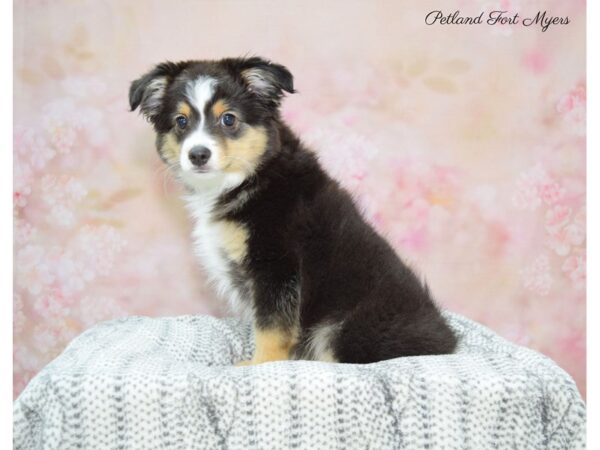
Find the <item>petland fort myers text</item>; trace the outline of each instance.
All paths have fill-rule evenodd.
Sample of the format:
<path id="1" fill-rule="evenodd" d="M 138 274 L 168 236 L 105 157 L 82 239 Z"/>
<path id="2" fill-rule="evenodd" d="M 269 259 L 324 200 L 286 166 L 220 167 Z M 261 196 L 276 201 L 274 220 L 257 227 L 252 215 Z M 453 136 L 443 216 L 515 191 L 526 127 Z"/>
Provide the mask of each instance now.
<path id="1" fill-rule="evenodd" d="M 551 26 L 562 25 L 566 25 L 570 23 L 569 16 L 553 16 L 546 11 L 538 11 L 534 16 L 522 16 L 518 13 L 512 13 L 508 11 L 491 11 L 486 16 L 484 12 L 474 16 L 463 16 L 459 10 L 452 13 L 447 14 L 440 10 L 433 10 L 426 14 L 424 22 L 428 25 L 480 25 L 484 24 L 491 25 L 521 25 L 525 27 L 538 27 L 542 32 L 546 32 Z"/>

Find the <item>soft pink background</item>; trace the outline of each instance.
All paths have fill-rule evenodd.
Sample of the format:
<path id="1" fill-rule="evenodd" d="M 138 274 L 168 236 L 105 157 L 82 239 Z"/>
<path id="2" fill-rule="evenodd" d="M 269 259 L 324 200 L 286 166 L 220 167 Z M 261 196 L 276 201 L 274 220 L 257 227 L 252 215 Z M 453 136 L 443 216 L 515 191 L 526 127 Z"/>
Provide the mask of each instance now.
<path id="1" fill-rule="evenodd" d="M 190 225 L 175 187 L 156 155 L 152 130 L 140 117 L 127 111 L 128 83 L 159 61 L 260 54 L 285 64 L 294 72 L 299 93 L 286 99 L 283 116 L 321 156 L 324 164 L 356 194 L 368 217 L 428 281 L 441 305 L 484 323 L 508 339 L 548 354 L 573 376 L 585 396 L 585 3 L 581 1 L 415 1 L 411 2 L 235 1 L 128 1 L 22 0 L 15 3 L 15 51 L 14 214 L 15 220 L 14 391 L 17 395 L 38 370 L 61 352 L 72 337 L 100 321 L 126 315 L 223 314 L 224 309 L 207 286 L 190 250 Z M 531 15 L 542 9 L 552 15 L 569 16 L 571 24 L 552 26 L 543 34 L 538 26 L 424 26 L 424 15 L 432 9 L 461 10 L 464 15 L 499 9 Z"/>

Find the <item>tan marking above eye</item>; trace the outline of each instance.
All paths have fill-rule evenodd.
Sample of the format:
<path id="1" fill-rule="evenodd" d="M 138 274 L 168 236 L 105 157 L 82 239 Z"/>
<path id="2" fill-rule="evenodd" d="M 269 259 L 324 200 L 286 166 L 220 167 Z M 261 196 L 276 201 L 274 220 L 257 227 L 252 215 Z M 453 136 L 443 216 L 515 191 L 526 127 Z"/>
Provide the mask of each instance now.
<path id="1" fill-rule="evenodd" d="M 262 156 L 266 150 L 268 139 L 266 130 L 263 126 L 253 127 L 249 126 L 239 138 L 224 138 L 223 143 L 223 170 L 227 172 L 239 172 L 250 173 L 255 170 Z"/>
<path id="2" fill-rule="evenodd" d="M 218 118 L 226 111 L 229 109 L 229 105 L 223 100 L 217 100 L 214 104 L 211 109 L 213 117 Z"/>
<path id="3" fill-rule="evenodd" d="M 178 103 L 177 110 L 178 114 L 185 116 L 188 118 L 190 117 L 192 111 L 191 108 L 188 103 L 182 101 Z"/>

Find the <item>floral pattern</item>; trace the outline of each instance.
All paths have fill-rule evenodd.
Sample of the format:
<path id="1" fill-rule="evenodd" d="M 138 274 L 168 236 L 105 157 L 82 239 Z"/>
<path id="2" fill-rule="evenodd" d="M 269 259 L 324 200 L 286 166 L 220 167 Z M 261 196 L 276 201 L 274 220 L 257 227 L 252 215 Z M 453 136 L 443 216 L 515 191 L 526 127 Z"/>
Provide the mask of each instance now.
<path id="1" fill-rule="evenodd" d="M 353 193 L 365 216 L 424 278 L 441 305 L 481 322 L 511 340 L 548 354 L 573 376 L 585 396 L 585 291 L 586 269 L 585 186 L 585 2 L 546 1 L 529 3 L 504 0 L 469 3 L 483 11 L 508 8 L 522 15 L 545 9 L 570 18 L 571 24 L 546 31 L 514 26 L 468 28 L 422 25 L 426 6 L 397 4 L 320 4 L 321 17 L 336 17 L 335 23 L 322 21 L 278 3 L 271 4 L 269 19 L 254 4 L 196 3 L 185 6 L 186 13 L 151 0 L 145 8 L 115 0 L 73 2 L 26 0 L 15 2 L 14 248 L 15 276 L 13 303 L 14 353 L 14 395 L 77 334 L 101 321 L 127 315 L 226 314 L 226 309 L 208 285 L 192 254 L 189 224 L 180 197 L 181 191 L 157 157 L 151 128 L 127 108 L 128 83 L 157 61 L 260 53 L 285 64 L 294 72 L 298 93 L 284 100 L 283 115 L 336 178 Z M 240 33 L 226 33 L 213 17 L 228 16 L 228 27 Z M 443 5 L 448 11 L 468 7 L 462 0 Z"/>

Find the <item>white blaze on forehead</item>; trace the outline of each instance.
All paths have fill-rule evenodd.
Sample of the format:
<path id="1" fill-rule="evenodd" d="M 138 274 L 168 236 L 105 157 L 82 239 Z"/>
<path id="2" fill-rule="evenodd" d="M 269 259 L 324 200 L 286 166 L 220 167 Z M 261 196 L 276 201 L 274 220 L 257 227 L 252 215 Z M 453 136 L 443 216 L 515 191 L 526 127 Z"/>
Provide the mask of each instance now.
<path id="1" fill-rule="evenodd" d="M 189 94 L 191 98 L 190 99 L 194 105 L 203 116 L 204 114 L 204 110 L 206 105 L 210 100 L 214 94 L 215 89 L 216 80 L 212 78 L 203 76 L 197 79 L 192 85 Z"/>
<path id="2" fill-rule="evenodd" d="M 189 100 L 193 107 L 199 112 L 200 116 L 199 121 L 196 127 L 183 142 L 180 159 L 180 163 L 183 170 L 191 170 L 193 166 L 190 161 L 188 155 L 191 148 L 198 146 L 202 146 L 208 148 L 212 154 L 210 159 L 206 166 L 208 168 L 217 168 L 216 162 L 219 160 L 218 147 L 215 140 L 206 130 L 206 119 L 205 110 L 206 106 L 213 96 L 215 91 L 216 80 L 212 78 L 203 76 L 198 78 L 189 86 L 187 94 Z"/>

